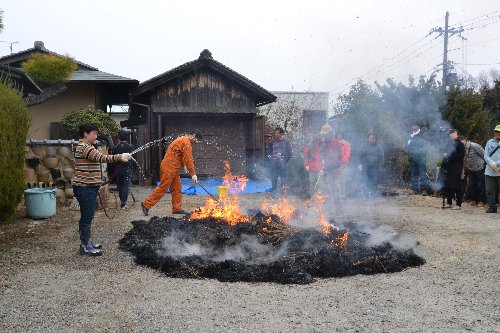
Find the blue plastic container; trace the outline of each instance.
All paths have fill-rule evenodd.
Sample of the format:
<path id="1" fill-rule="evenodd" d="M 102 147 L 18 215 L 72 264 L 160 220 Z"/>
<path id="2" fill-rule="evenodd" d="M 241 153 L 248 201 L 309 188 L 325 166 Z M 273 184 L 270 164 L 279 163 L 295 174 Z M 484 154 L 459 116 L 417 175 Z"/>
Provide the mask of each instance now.
<path id="1" fill-rule="evenodd" d="M 27 211 L 27 216 L 33 219 L 42 219 L 51 217 L 56 214 L 56 200 L 55 189 L 49 188 L 34 188 L 32 189 L 28 189 L 24 191 L 25 203 Z"/>

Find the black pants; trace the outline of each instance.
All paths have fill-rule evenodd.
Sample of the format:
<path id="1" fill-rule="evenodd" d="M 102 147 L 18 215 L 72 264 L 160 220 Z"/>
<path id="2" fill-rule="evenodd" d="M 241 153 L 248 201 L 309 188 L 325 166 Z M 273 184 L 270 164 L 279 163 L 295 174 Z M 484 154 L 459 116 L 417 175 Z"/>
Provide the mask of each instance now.
<path id="1" fill-rule="evenodd" d="M 484 169 L 479 171 L 468 171 L 468 188 L 466 198 L 473 201 L 486 203 L 486 197 L 485 180 Z"/>
<path id="2" fill-rule="evenodd" d="M 498 208 L 497 207 L 497 195 L 500 188 L 500 177 L 486 176 L 485 177 L 486 196 L 489 207 L 489 208 L 494 209 Z"/>
<path id="3" fill-rule="evenodd" d="M 274 192 L 277 191 L 278 185 L 278 178 L 280 178 L 281 184 L 281 186 L 285 185 L 287 181 L 286 176 L 286 164 L 282 163 L 278 161 L 279 162 L 273 162 L 271 165 L 271 175 L 272 189 L 270 189 Z"/>
<path id="4" fill-rule="evenodd" d="M 460 207 L 463 201 L 463 193 L 461 188 L 460 186 L 456 189 L 446 188 L 446 193 L 447 203 L 448 205 L 452 205 L 452 200 L 455 195 L 456 198 L 456 205 Z"/>
<path id="5" fill-rule="evenodd" d="M 131 168 L 127 167 L 123 167 L 119 166 L 116 170 L 115 174 L 116 176 L 116 182 L 118 190 L 121 206 L 124 206 L 126 203 L 128 198 L 130 186 L 131 182 L 132 172 Z"/>

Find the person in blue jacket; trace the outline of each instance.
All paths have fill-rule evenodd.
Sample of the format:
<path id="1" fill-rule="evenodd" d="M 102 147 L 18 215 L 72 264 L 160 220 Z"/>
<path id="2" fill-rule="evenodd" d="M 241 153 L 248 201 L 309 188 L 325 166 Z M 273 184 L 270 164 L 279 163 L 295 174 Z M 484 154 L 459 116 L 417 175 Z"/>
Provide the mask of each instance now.
<path id="1" fill-rule="evenodd" d="M 484 150 L 484 159 L 486 163 L 485 174 L 485 180 L 486 196 L 488 207 L 485 213 L 497 213 L 497 194 L 500 188 L 500 125 L 497 125 L 494 129 L 494 137 L 487 142 Z"/>

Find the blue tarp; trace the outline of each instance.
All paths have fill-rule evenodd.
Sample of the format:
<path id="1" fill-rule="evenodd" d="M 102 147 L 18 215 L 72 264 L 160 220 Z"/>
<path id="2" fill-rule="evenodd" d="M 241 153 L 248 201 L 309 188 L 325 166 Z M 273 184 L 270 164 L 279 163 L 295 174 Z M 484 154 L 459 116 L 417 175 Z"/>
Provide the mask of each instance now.
<path id="1" fill-rule="evenodd" d="M 246 188 L 240 193 L 261 193 L 266 191 L 271 188 L 271 182 L 256 181 L 248 180 Z M 189 195 L 208 195 L 200 186 L 195 186 L 193 182 L 190 178 L 181 178 L 182 188 L 182 193 Z M 224 184 L 222 179 L 218 178 L 219 179 L 210 179 L 198 180 L 205 188 L 209 193 L 213 195 L 217 195 L 217 186 L 223 186 Z"/>

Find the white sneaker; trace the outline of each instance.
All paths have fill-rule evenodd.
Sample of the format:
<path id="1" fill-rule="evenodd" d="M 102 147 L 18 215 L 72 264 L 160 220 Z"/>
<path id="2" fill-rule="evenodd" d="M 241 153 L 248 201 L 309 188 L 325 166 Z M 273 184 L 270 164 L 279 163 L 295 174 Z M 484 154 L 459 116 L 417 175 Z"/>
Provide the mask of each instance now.
<path id="1" fill-rule="evenodd" d="M 450 209 L 454 207 L 453 205 L 446 205 L 442 208 L 446 209 Z"/>
<path id="2" fill-rule="evenodd" d="M 461 210 L 461 206 L 453 206 L 452 205 L 451 210 Z"/>

